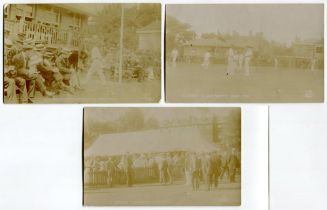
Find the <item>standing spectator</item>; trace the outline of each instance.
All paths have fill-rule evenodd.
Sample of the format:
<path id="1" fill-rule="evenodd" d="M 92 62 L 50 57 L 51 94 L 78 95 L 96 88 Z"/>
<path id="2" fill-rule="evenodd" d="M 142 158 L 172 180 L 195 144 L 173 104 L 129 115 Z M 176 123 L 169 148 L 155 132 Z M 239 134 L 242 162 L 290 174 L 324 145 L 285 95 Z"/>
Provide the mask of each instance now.
<path id="1" fill-rule="evenodd" d="M 221 163 L 221 161 L 218 156 L 215 152 L 213 152 L 209 160 L 209 168 L 208 172 L 209 176 L 209 183 L 208 190 L 210 190 L 213 185 L 216 189 L 218 186 L 218 179 L 220 171 Z"/>
<path id="2" fill-rule="evenodd" d="M 87 185 L 91 185 L 93 182 L 92 165 L 92 159 L 88 158 L 85 160 L 84 171 L 84 183 Z"/>
<path id="3" fill-rule="evenodd" d="M 115 166 L 113 161 L 111 157 L 108 157 L 108 159 L 106 163 L 107 165 L 107 182 L 106 182 L 109 187 L 112 187 L 113 185 L 113 179 L 115 172 Z"/>
<path id="4" fill-rule="evenodd" d="M 171 155 L 168 153 L 166 153 L 167 170 L 167 182 L 170 184 L 174 183 L 173 182 L 173 161 Z"/>
<path id="5" fill-rule="evenodd" d="M 92 165 L 93 171 L 93 184 L 95 185 L 99 185 L 100 183 L 100 169 L 99 158 L 98 156 L 96 157 L 95 158 Z"/>
<path id="6" fill-rule="evenodd" d="M 210 157 L 205 153 L 202 154 L 201 167 L 202 165 L 201 172 L 202 172 L 201 175 L 202 179 L 206 186 L 210 185 L 209 184 L 209 161 Z"/>
<path id="7" fill-rule="evenodd" d="M 222 164 L 221 169 L 220 178 L 221 180 L 224 179 L 225 173 L 228 178 L 229 176 L 229 166 L 228 161 L 229 161 L 228 157 L 229 158 L 227 154 L 226 153 L 222 156 L 221 161 Z"/>
<path id="8" fill-rule="evenodd" d="M 185 175 L 186 185 L 191 185 L 192 183 L 192 166 L 191 155 L 189 152 L 186 154 L 184 167 L 185 169 Z"/>
<path id="9" fill-rule="evenodd" d="M 233 150 L 230 156 L 228 161 L 229 175 L 230 182 L 233 183 L 235 182 L 236 169 L 238 164 L 238 159 L 236 155 L 235 156 L 235 151 Z"/>
<path id="10" fill-rule="evenodd" d="M 128 152 L 123 158 L 124 167 L 124 171 L 126 175 L 126 184 L 129 188 L 130 187 L 133 185 L 133 161 L 132 157 Z"/>
<path id="11" fill-rule="evenodd" d="M 198 190 L 199 188 L 200 181 L 201 165 L 201 159 L 194 153 L 193 153 L 191 158 L 192 164 L 192 186 L 193 190 Z"/>
<path id="12" fill-rule="evenodd" d="M 165 184 L 165 169 L 166 171 L 164 163 L 165 161 L 163 157 L 163 154 L 159 154 L 156 159 L 157 165 L 158 165 L 159 173 L 159 183 L 163 184 L 164 182 Z"/>

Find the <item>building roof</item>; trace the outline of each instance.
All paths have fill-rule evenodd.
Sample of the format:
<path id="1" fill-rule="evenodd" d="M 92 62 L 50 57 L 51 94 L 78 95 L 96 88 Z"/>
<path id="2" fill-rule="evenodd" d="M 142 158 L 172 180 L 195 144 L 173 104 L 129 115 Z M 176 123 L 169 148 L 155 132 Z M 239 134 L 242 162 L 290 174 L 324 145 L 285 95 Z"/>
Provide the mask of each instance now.
<path id="1" fill-rule="evenodd" d="M 227 47 L 229 46 L 229 43 L 219 39 L 196 39 L 189 41 L 183 45 L 194 46 L 210 47 L 214 46 Z"/>
<path id="2" fill-rule="evenodd" d="M 217 150 L 217 145 L 212 142 L 212 135 L 206 135 L 200 132 L 201 127 L 176 127 L 174 128 L 165 128 L 150 130 L 132 132 L 122 133 L 106 134 L 99 136 L 96 140 L 85 152 L 85 156 L 106 155 L 121 155 L 127 152 L 132 153 L 150 153 L 174 151 L 185 151 L 208 152 Z"/>
<path id="3" fill-rule="evenodd" d="M 85 3 L 77 3 L 73 4 L 56 4 L 56 6 L 72 11 L 77 13 L 82 14 L 89 16 L 95 16 L 100 9 L 101 9 L 101 5 L 99 4 L 94 4 L 96 3 L 91 4 Z"/>
<path id="4" fill-rule="evenodd" d="M 160 34 L 161 30 L 161 21 L 155 20 L 157 21 L 154 21 L 148 25 L 138 30 L 137 29 L 137 33 L 155 33 L 159 32 Z"/>
<path id="5" fill-rule="evenodd" d="M 296 41 L 292 44 L 297 45 L 323 45 L 323 40 L 321 39 L 304 39 L 306 40 Z"/>
<path id="6" fill-rule="evenodd" d="M 208 47 L 231 47 L 231 46 L 243 48 L 248 46 L 252 47 L 256 47 L 257 45 L 256 40 L 244 37 L 238 37 L 240 38 L 235 39 L 237 38 L 227 40 L 219 39 L 197 39 L 189 41 L 183 45 L 187 46 L 191 46 Z"/>

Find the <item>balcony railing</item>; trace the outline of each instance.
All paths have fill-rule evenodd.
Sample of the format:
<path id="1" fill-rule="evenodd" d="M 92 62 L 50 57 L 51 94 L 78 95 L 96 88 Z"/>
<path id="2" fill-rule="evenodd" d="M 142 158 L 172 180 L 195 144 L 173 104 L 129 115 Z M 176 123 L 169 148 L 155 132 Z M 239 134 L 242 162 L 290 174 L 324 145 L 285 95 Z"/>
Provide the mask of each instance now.
<path id="1" fill-rule="evenodd" d="M 32 39 L 35 41 L 43 41 L 48 44 L 57 45 L 64 45 L 77 47 L 81 41 L 81 36 L 80 32 L 76 30 L 66 29 L 61 29 L 56 27 L 45 25 L 38 23 L 24 21 L 24 22 L 17 21 L 13 21 L 5 20 L 5 24 L 8 29 L 14 34 L 21 32 L 25 33 L 27 39 Z"/>

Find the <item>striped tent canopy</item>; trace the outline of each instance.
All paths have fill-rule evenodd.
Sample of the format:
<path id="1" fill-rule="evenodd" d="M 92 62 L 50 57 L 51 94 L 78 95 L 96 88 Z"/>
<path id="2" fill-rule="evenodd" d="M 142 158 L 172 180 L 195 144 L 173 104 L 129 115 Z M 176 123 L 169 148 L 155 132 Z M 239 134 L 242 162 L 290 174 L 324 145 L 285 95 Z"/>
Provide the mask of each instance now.
<path id="1" fill-rule="evenodd" d="M 208 126 L 206 127 L 191 127 L 163 128 L 162 129 L 148 130 L 124 133 L 106 134 L 99 136 L 95 142 L 84 153 L 85 156 L 108 155 L 119 155 L 127 153 L 152 153 L 174 151 L 184 151 L 205 152 L 209 152 L 218 150 L 217 145 L 212 142 L 212 130 Z"/>

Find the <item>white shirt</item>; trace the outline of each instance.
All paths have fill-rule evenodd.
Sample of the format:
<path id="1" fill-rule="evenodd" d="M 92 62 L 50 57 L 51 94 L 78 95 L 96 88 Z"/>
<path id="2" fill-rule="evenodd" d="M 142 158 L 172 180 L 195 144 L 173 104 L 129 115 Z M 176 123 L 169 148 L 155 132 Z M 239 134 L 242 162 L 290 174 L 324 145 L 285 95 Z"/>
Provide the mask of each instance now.
<path id="1" fill-rule="evenodd" d="M 173 58 L 177 58 L 178 54 L 178 50 L 174 49 L 172 52 L 172 56 Z"/>
<path id="2" fill-rule="evenodd" d="M 98 48 L 99 47 L 93 47 L 92 51 L 91 52 L 91 56 L 92 60 L 101 59 L 102 59 L 101 53 L 100 52 Z"/>
<path id="3" fill-rule="evenodd" d="M 204 60 L 209 60 L 209 59 L 211 56 L 212 55 L 208 52 L 207 51 L 204 55 Z"/>
<path id="4" fill-rule="evenodd" d="M 245 57 L 252 57 L 253 54 L 251 49 L 247 49 L 245 53 Z"/>

